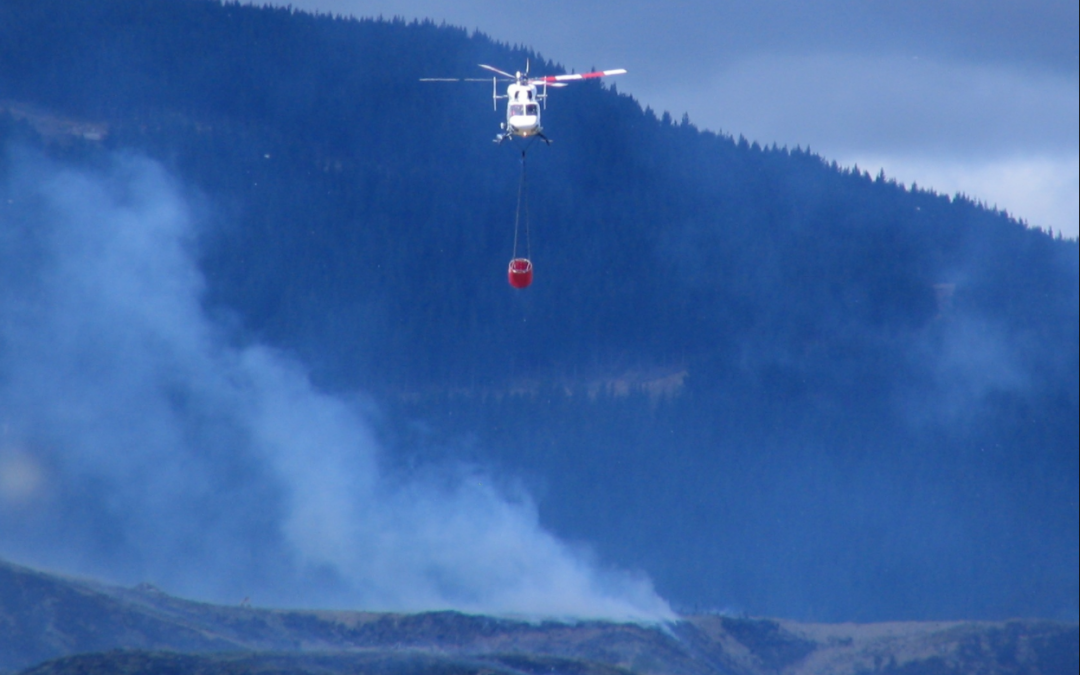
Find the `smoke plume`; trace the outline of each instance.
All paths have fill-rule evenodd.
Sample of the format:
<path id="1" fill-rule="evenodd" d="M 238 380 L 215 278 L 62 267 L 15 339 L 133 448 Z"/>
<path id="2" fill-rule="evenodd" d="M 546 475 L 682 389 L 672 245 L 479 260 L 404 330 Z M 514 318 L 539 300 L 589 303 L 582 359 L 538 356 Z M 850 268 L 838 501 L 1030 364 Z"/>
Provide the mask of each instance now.
<path id="1" fill-rule="evenodd" d="M 358 401 L 317 391 L 301 365 L 266 345 L 243 343 L 210 318 L 201 303 L 205 283 L 195 260 L 200 210 L 159 164 L 135 156 L 115 156 L 104 169 L 71 168 L 25 150 L 8 150 L 0 173 L 0 555 L 30 564 L 132 584 L 148 580 L 175 594 L 230 603 L 249 595 L 257 603 L 392 610 L 445 609 L 530 616 L 662 620 L 672 615 L 645 578 L 605 569 L 541 528 L 528 495 L 498 489 L 478 471 L 432 469 L 404 480 L 380 471 L 380 451 Z"/>

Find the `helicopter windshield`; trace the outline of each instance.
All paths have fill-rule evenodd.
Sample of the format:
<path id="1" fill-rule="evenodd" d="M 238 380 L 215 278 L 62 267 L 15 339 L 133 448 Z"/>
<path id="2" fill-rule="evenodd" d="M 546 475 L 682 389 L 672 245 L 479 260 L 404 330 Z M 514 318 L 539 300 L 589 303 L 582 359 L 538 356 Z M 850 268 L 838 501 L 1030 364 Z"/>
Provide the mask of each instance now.
<path id="1" fill-rule="evenodd" d="M 521 116 L 525 114 L 524 110 L 526 106 L 519 104 L 514 104 L 509 106 L 509 112 L 510 116 Z"/>
<path id="2" fill-rule="evenodd" d="M 527 104 L 526 107 L 526 112 L 525 114 L 534 116 L 538 114 L 538 104 Z"/>
<path id="3" fill-rule="evenodd" d="M 524 105 L 520 104 L 511 104 L 509 107 L 509 116 L 523 116 L 527 115 L 534 116 L 538 115 L 539 110 L 537 104 L 528 104 Z"/>

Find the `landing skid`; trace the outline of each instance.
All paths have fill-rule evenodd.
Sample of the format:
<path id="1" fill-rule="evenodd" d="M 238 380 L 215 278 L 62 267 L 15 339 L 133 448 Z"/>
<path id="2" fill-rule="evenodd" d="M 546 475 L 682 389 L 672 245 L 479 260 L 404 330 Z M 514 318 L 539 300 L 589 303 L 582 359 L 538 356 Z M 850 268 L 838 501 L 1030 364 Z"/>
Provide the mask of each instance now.
<path id="1" fill-rule="evenodd" d="M 500 146 L 504 141 L 509 140 L 514 138 L 515 134 L 508 132 L 504 132 L 497 135 L 492 141 Z M 538 132 L 530 137 L 537 137 L 543 141 L 548 145 L 551 145 L 552 141 L 542 133 Z"/>

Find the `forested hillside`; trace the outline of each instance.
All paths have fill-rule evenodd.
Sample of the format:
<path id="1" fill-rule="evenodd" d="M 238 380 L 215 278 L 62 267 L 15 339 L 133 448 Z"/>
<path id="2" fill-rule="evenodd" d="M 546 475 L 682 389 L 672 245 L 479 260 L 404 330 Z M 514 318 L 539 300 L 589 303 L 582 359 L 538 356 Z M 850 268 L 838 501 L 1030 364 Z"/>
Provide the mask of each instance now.
<path id="1" fill-rule="evenodd" d="M 1043 616 L 1074 619 L 1077 606 L 1080 292 L 1078 247 L 965 198 L 902 185 L 800 149 L 761 147 L 730 129 L 717 134 L 644 108 L 614 86 L 581 83 L 553 92 L 544 119 L 552 144 L 528 152 L 533 287 L 518 292 L 507 285 L 521 147 L 491 144 L 501 113 L 490 110 L 490 84 L 422 83 L 420 77 L 478 77 L 477 63 L 558 73 L 561 67 L 537 54 L 453 27 L 379 20 L 360 21 L 199 0 L 4 0 L 0 6 L 0 135 L 7 149 L 0 176 L 10 181 L 12 147 L 37 147 L 61 162 L 104 166 L 115 153 L 139 153 L 160 160 L 189 190 L 205 221 L 198 244 L 209 309 L 227 318 L 237 341 L 260 340 L 296 355 L 326 391 L 370 393 L 379 407 L 383 441 L 400 471 L 425 461 L 474 461 L 520 477 L 538 503 L 542 521 L 560 535 L 594 545 L 600 559 L 647 571 L 662 594 L 684 609 L 724 607 L 803 619 L 858 620 Z M 0 219 L 17 217 L 17 207 L 0 205 Z"/>

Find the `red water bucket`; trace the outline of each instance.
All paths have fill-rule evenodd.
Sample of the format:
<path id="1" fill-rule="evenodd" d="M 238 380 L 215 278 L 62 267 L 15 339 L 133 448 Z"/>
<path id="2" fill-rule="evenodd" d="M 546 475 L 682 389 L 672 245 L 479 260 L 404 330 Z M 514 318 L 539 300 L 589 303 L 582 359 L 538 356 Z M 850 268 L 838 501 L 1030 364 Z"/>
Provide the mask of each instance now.
<path id="1" fill-rule="evenodd" d="M 523 289 L 527 287 L 532 283 L 533 277 L 533 267 L 531 261 L 525 258 L 516 258 L 510 261 L 508 272 L 508 279 L 511 286 L 517 289 Z"/>

